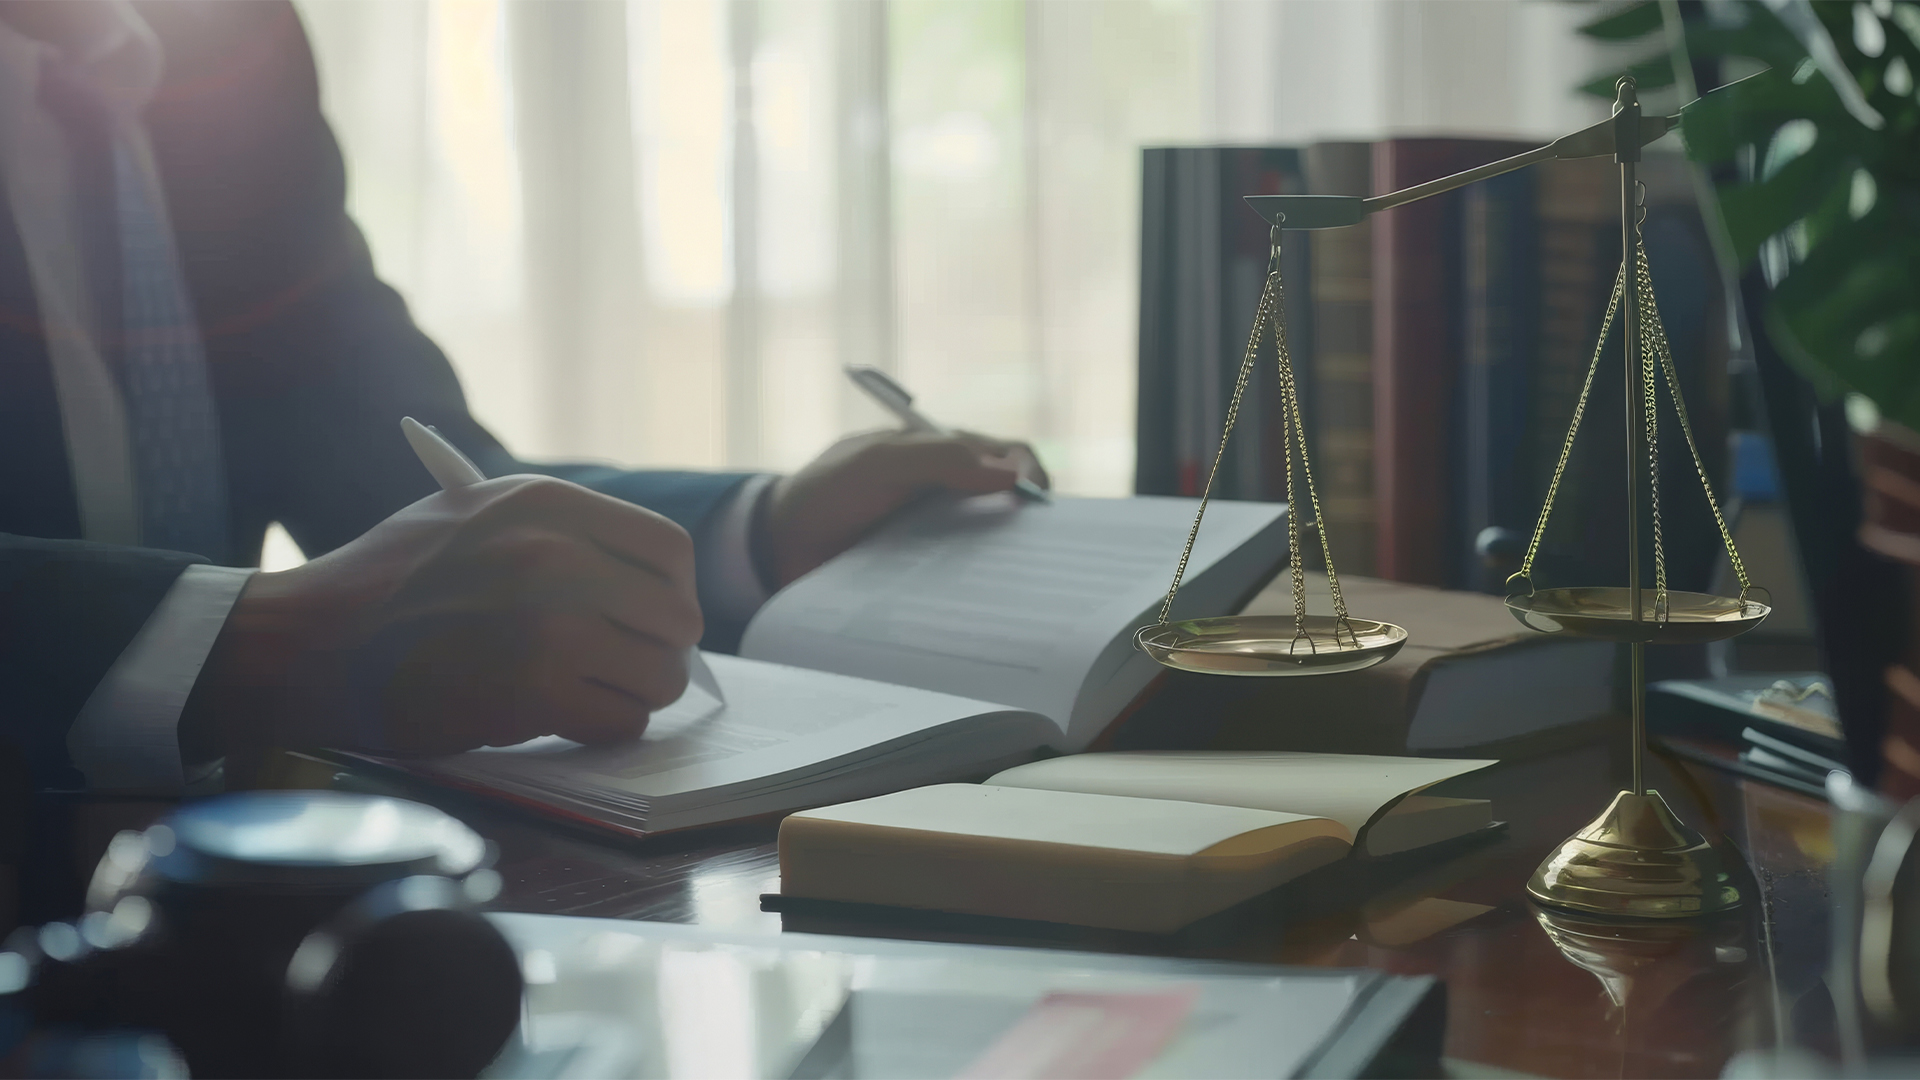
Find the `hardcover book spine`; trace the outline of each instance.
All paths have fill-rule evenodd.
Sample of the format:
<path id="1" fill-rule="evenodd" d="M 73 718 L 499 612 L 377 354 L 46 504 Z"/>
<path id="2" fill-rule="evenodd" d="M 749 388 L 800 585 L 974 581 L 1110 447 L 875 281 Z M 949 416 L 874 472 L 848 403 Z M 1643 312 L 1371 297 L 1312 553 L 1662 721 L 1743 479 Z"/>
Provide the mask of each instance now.
<path id="1" fill-rule="evenodd" d="M 1177 494 L 1199 496 L 1214 454 L 1226 405 L 1216 372 L 1221 331 L 1222 261 L 1220 239 L 1220 158 L 1211 148 L 1182 148 L 1174 151 L 1174 190 L 1175 348 L 1174 438 Z M 1221 490 L 1233 490 L 1236 462 L 1222 461 Z"/>
<path id="2" fill-rule="evenodd" d="M 1394 208 L 1373 216 L 1375 488 L 1378 513 L 1376 573 L 1391 579 L 1439 586 L 1452 577 L 1451 502 L 1457 497 L 1450 473 L 1450 402 L 1454 402 L 1460 363 L 1457 280 L 1458 192 Z M 1373 148 L 1373 182 L 1377 192 L 1393 191 L 1526 150 L 1523 143 L 1424 137 L 1383 141 Z"/>
<path id="3" fill-rule="evenodd" d="M 1285 148 L 1222 148 L 1221 230 L 1225 266 L 1218 370 L 1223 390 L 1230 394 L 1265 284 L 1271 249 L 1271 229 L 1243 200 L 1246 195 L 1297 194 L 1306 190 L 1299 151 Z M 1275 501 L 1286 499 L 1282 400 L 1273 341 L 1270 336 L 1264 341 L 1250 377 L 1230 453 L 1237 464 L 1236 483 L 1222 494 L 1239 498 Z M 1314 416 L 1315 381 L 1309 362 L 1313 347 L 1313 319 L 1303 294 L 1311 268 L 1308 233 L 1291 233 L 1283 246 L 1282 277 L 1289 293 L 1284 314 L 1302 413 Z"/>
<path id="4" fill-rule="evenodd" d="M 1372 279 L 1371 224 L 1366 221 L 1348 228 L 1289 235 L 1312 238 L 1310 273 L 1306 279 L 1288 276 L 1294 299 L 1289 311 L 1310 310 L 1313 322 L 1311 348 L 1292 350 L 1297 364 L 1311 367 L 1316 385 L 1313 413 L 1308 421 L 1326 532 L 1339 569 L 1364 576 L 1375 574 L 1376 519 L 1373 470 Z M 1330 142 L 1311 145 L 1303 155 L 1308 193 L 1365 196 L 1371 193 L 1371 143 Z"/>
<path id="5" fill-rule="evenodd" d="M 1535 166 L 1540 318 L 1526 467 L 1531 514 L 1539 514 L 1586 374 L 1620 259 L 1617 181 L 1612 171 L 1588 161 L 1551 161 Z M 1626 535 L 1619 503 L 1621 461 L 1624 449 L 1618 331 L 1608 345 L 1615 359 L 1601 365 L 1580 434 L 1580 444 L 1558 496 L 1536 571 L 1536 586 L 1606 584 L 1622 578 Z"/>
<path id="6" fill-rule="evenodd" d="M 1138 353 L 1137 376 L 1135 492 L 1142 494 L 1170 495 L 1178 493 L 1172 415 L 1174 395 L 1174 338 L 1175 274 L 1173 244 L 1173 149 L 1145 148 L 1142 152 L 1142 190 Z"/>
<path id="7" fill-rule="evenodd" d="M 1528 525 L 1527 496 L 1531 477 L 1525 473 L 1531 383 L 1537 344 L 1538 263 L 1534 224 L 1534 178 L 1524 169 L 1474 185 L 1463 192 L 1461 243 L 1463 342 L 1456 450 L 1461 464 L 1455 547 L 1459 557 L 1455 587 L 1499 592 L 1502 577 L 1485 566 L 1476 551 L 1476 541 L 1484 529 L 1524 530 Z"/>
<path id="8" fill-rule="evenodd" d="M 1268 253 L 1268 227 L 1242 200 L 1243 195 L 1301 191 L 1298 152 L 1282 148 L 1193 147 L 1147 149 L 1143 155 L 1140 341 L 1135 490 L 1140 493 L 1198 496 L 1212 466 L 1265 276 Z M 1283 451 L 1278 428 L 1280 391 L 1269 345 L 1251 379 L 1213 492 L 1218 498 L 1284 498 Z M 1304 281 L 1307 245 L 1300 241 L 1288 251 L 1286 272 Z M 1312 315 L 1294 313 L 1289 337 L 1310 347 Z"/>

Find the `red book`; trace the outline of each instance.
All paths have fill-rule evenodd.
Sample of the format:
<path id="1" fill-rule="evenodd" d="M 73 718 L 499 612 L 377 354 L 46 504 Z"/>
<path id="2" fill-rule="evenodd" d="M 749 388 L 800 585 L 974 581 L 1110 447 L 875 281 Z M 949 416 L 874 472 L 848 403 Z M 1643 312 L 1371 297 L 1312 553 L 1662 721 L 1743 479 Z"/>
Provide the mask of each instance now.
<path id="1" fill-rule="evenodd" d="M 1389 579 L 1433 585 L 1446 585 L 1452 563 L 1450 522 L 1456 470 L 1451 468 L 1452 422 L 1462 349 L 1455 319 L 1459 197 L 1457 191 L 1372 215 L 1374 471 L 1377 534 L 1375 574 Z M 1374 193 L 1395 191 L 1532 149 L 1532 143 L 1455 138 L 1408 138 L 1377 142 L 1372 151 Z"/>

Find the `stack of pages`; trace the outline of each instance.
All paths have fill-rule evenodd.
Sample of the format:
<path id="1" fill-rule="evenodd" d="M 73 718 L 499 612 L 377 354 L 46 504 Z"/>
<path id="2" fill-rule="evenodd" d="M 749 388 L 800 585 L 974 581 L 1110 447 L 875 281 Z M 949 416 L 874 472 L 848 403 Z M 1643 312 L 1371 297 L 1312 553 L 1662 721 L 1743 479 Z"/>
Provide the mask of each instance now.
<path id="1" fill-rule="evenodd" d="M 1154 620 L 1197 505 L 1187 498 L 1059 499 L 1033 506 L 1004 495 L 936 504 L 906 518 L 780 592 L 751 620 L 739 657 L 709 656 L 726 703 L 694 691 L 654 716 L 642 739 L 617 747 L 587 747 L 553 737 L 426 762 L 392 763 L 426 777 L 625 833 L 643 835 L 832 803 L 944 780 L 980 777 L 1048 750 L 1071 753 L 1085 749 L 1136 699 L 1161 670 L 1132 643 L 1135 629 Z M 1285 507 L 1270 503 L 1218 503 L 1208 511 L 1174 615 L 1189 617 L 1233 612 L 1285 560 Z"/>
<path id="2" fill-rule="evenodd" d="M 1450 760 L 1297 753 L 1165 752 L 1087 754 L 1032 763 L 1002 772 L 983 784 L 936 785 L 793 814 L 782 823 L 779 840 L 782 898 L 849 902 L 1157 933 L 1168 933 L 1342 858 L 1394 856 L 1488 829 L 1493 825 L 1488 801 L 1416 795 L 1432 784 L 1494 764 L 1487 760 Z"/>

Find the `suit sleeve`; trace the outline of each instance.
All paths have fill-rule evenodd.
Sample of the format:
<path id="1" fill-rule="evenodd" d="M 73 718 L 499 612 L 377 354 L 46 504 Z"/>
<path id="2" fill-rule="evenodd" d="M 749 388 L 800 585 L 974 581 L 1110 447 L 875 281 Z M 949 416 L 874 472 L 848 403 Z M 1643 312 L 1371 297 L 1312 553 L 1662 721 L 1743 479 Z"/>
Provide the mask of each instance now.
<path id="1" fill-rule="evenodd" d="M 85 784 L 68 755 L 67 732 L 94 689 L 186 567 L 203 560 L 181 553 L 0 534 L 0 737 L 13 744 L 25 760 L 36 788 L 43 790 L 79 790 Z"/>
<path id="2" fill-rule="evenodd" d="M 594 466 L 530 463 L 516 459 L 470 413 L 447 357 L 414 323 L 401 297 L 377 277 L 365 240 L 345 210 L 346 176 L 341 153 L 322 115 L 313 56 L 296 12 L 289 2 L 225 3 L 215 1 L 142 3 L 138 8 L 159 35 L 167 57 L 166 78 L 146 118 L 203 329 L 222 425 L 238 551 L 254 551 L 267 523 L 278 520 L 310 555 L 341 545 L 435 487 L 397 428 L 403 414 L 436 426 L 491 475 L 533 471 L 569 479 L 647 507 L 683 525 L 704 552 L 716 517 L 749 474 L 631 471 Z"/>

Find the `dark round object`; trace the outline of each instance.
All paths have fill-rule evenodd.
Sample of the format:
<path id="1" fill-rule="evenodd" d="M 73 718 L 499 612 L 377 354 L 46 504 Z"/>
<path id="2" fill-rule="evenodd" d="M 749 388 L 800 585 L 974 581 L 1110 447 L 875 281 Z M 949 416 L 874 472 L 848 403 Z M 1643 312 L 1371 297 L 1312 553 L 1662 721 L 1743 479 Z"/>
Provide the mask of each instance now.
<path id="1" fill-rule="evenodd" d="M 297 1076 L 356 1078 L 472 1077 L 495 1058 L 519 1022 L 523 984 L 516 953 L 484 917 L 470 909 L 459 886 L 441 877 L 413 877 L 377 887 L 303 942 L 288 967 L 289 1063 Z"/>
<path id="2" fill-rule="evenodd" d="M 229 795 L 186 805 L 142 833 L 124 833 L 114 839 L 89 888 L 90 919 L 111 930 L 114 912 L 149 913 L 142 931 L 120 946 L 98 950 L 88 969 L 112 964 L 111 992 L 81 994 L 94 1021 L 161 1031 L 180 1050 L 194 1076 L 381 1075 L 474 1075 L 498 1050 L 518 1018 L 520 982 L 513 950 L 474 908 L 469 879 L 492 859 L 491 847 L 459 821 L 432 807 L 391 798 L 330 792 L 255 792 Z M 304 952 L 308 980 L 289 980 Z M 326 955 L 305 948 L 318 940 Z"/>
<path id="3" fill-rule="evenodd" d="M 146 833 L 154 872 L 170 881 L 206 886 L 286 885 L 363 887 L 400 877 L 425 874 L 459 877 L 479 867 L 488 855 L 486 843 L 459 821 L 434 808 L 398 799 L 333 792 L 288 791 L 236 794 L 189 804 Z"/>
<path id="4" fill-rule="evenodd" d="M 1529 539 L 1527 535 L 1517 530 L 1501 526 L 1488 526 L 1480 531 L 1475 540 L 1475 551 L 1483 566 L 1497 571 L 1508 572 L 1518 569 L 1523 560 Z"/>

